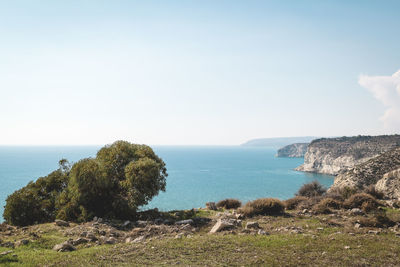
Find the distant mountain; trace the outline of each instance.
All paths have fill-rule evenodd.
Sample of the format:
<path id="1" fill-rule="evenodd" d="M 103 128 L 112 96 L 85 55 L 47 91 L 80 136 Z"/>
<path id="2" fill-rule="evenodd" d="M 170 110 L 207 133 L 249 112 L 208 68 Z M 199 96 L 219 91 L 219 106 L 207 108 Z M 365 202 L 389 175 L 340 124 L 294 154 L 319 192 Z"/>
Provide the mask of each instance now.
<path id="1" fill-rule="evenodd" d="M 303 137 L 288 137 L 270 138 L 266 138 L 254 139 L 250 140 L 243 144 L 242 145 L 242 146 L 261 147 L 281 148 L 281 147 L 289 145 L 295 143 L 309 143 L 313 140 L 318 138 L 320 137 L 305 136 Z"/>

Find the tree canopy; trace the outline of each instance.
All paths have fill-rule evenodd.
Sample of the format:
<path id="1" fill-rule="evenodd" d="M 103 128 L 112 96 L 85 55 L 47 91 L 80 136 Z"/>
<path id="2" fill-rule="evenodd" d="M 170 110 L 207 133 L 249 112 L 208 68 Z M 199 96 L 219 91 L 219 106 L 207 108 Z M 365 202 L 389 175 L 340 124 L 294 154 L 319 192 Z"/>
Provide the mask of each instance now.
<path id="1" fill-rule="evenodd" d="M 100 149 L 95 158 L 82 159 L 71 166 L 65 159 L 61 160 L 59 169 L 16 191 L 7 198 L 4 214 L 4 218 L 7 223 L 18 225 L 27 225 L 52 221 L 56 218 L 80 222 L 89 220 L 96 216 L 120 219 L 133 219 L 138 208 L 146 204 L 161 191 L 165 191 L 167 173 L 165 164 L 154 152 L 149 146 L 134 144 L 124 141 L 118 141 Z"/>

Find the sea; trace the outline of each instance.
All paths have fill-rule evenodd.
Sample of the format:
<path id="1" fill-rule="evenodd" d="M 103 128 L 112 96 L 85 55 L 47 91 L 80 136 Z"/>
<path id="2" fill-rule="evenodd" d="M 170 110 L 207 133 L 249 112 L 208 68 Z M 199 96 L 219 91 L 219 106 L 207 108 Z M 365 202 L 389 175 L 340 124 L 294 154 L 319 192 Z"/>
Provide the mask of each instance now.
<path id="1" fill-rule="evenodd" d="M 265 197 L 273 197 L 283 200 L 293 197 L 299 188 L 304 184 L 316 180 L 326 187 L 332 186 L 334 180 L 333 176 L 300 172 L 293 169 L 303 163 L 303 158 L 281 158 L 275 157 L 276 149 L 263 147 L 227 146 L 153 146 L 154 151 L 165 161 L 168 173 L 166 191 L 159 194 L 147 205 L 141 208 L 143 210 L 157 208 L 163 211 L 204 207 L 206 202 L 217 201 L 227 198 L 236 198 L 244 202 Z M 45 175 L 58 168 L 58 160 L 65 158 L 71 162 L 75 162 L 83 158 L 94 157 L 101 146 L 0 146 L 0 223 L 3 219 L 3 211 L 7 196 L 25 185 L 29 182 Z"/>

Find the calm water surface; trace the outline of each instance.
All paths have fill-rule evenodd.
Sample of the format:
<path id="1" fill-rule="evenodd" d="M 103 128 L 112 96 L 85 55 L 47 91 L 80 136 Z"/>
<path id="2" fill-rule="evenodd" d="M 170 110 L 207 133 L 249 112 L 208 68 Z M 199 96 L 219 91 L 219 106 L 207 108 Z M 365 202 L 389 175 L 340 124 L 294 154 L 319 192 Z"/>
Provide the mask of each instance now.
<path id="1" fill-rule="evenodd" d="M 146 208 L 156 207 L 162 210 L 185 209 L 204 206 L 205 202 L 216 201 L 226 198 L 237 198 L 243 201 L 251 200 L 262 197 L 273 197 L 284 199 L 292 197 L 301 185 L 316 180 L 328 187 L 333 184 L 333 176 L 305 173 L 293 171 L 293 169 L 302 163 L 304 159 L 292 158 L 275 158 L 275 149 L 251 147 L 183 146 L 154 146 L 154 150 L 166 163 L 169 175 L 167 179 L 167 189 L 165 193 L 159 193 Z M 6 197 L 29 182 L 47 174 L 58 167 L 58 160 L 62 158 L 75 162 L 82 158 L 95 156 L 96 152 L 100 147 L 91 146 L 69 147 L 0 147 L 0 208 L 1 220 Z"/>

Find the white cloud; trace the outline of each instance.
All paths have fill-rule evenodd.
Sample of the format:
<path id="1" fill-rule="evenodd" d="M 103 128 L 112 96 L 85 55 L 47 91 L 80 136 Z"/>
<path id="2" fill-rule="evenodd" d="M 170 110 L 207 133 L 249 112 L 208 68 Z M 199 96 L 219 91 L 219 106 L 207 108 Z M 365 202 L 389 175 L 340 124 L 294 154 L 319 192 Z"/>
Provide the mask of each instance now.
<path id="1" fill-rule="evenodd" d="M 389 131 L 400 131 L 400 70 L 390 76 L 375 76 L 361 75 L 359 78 L 359 84 L 369 90 L 374 96 L 378 100 L 383 104 L 386 108 L 384 115 L 380 119 L 383 121 L 385 129 Z"/>

